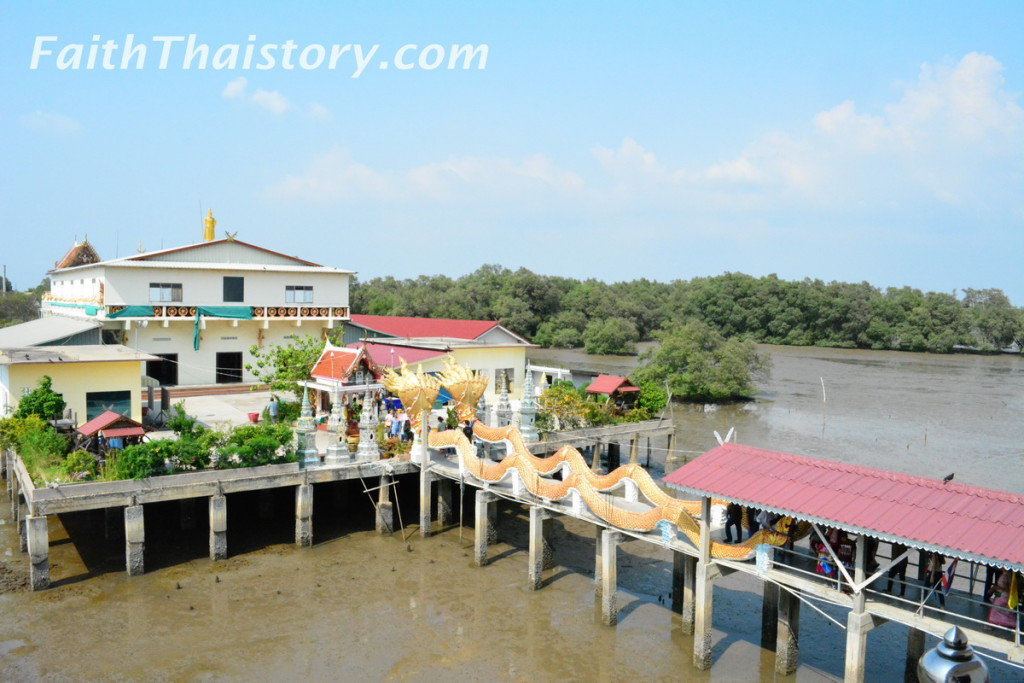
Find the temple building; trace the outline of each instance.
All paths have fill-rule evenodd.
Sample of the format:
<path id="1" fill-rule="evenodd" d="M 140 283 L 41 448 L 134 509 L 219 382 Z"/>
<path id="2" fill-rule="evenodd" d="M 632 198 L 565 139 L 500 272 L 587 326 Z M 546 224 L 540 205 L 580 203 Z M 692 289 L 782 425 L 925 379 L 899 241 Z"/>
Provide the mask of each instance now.
<path id="1" fill-rule="evenodd" d="M 324 266 L 228 237 L 214 240 L 214 220 L 210 214 L 205 221 L 204 242 L 103 261 L 87 242 L 75 245 L 50 273 L 51 290 L 43 299 L 40 315 L 61 317 L 98 324 L 102 344 L 120 344 L 158 358 L 145 363 L 144 374 L 164 386 L 252 382 L 257 380 L 244 366 L 252 361 L 250 347 L 288 344 L 292 339 L 311 335 L 326 338 L 329 331 L 349 319 L 349 285 L 353 271 Z"/>

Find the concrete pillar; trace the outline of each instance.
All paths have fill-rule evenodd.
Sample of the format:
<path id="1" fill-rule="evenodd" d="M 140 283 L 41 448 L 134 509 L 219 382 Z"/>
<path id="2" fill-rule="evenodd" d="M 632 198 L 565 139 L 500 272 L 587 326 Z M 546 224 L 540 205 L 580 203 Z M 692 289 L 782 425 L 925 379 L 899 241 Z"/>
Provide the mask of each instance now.
<path id="1" fill-rule="evenodd" d="M 209 497 L 209 548 L 211 560 L 222 560 L 227 558 L 227 515 L 226 496 L 222 494 Z"/>
<path id="2" fill-rule="evenodd" d="M 18 521 L 19 516 L 20 492 L 17 477 L 15 476 L 10 478 L 9 482 L 10 486 L 9 491 L 11 498 L 11 511 L 12 521 Z"/>
<path id="3" fill-rule="evenodd" d="M 530 506 L 528 585 L 529 589 L 534 590 L 539 589 L 543 582 L 542 576 L 543 570 L 550 568 L 552 561 L 552 549 L 549 541 L 551 516 L 549 511 L 537 506 Z"/>
<path id="4" fill-rule="evenodd" d="M 601 584 L 601 615 L 602 623 L 609 626 L 617 625 L 618 611 L 616 599 L 617 583 L 617 549 L 622 537 L 620 532 L 610 529 L 605 529 L 601 535 L 601 543 L 602 547 L 601 556 L 602 569 Z"/>
<path id="5" fill-rule="evenodd" d="M 860 683 L 864 682 L 867 633 L 872 627 L 872 620 L 870 615 L 863 612 L 851 611 L 848 617 L 846 645 L 844 683 Z"/>
<path id="6" fill-rule="evenodd" d="M 420 528 L 420 534 L 423 538 L 430 534 L 432 522 L 431 509 L 431 492 L 432 476 L 428 470 L 428 464 L 429 458 L 424 457 L 424 464 L 421 465 L 420 480 L 419 512 Z M 426 445 L 424 445 L 424 451 L 428 453 Z"/>
<path id="7" fill-rule="evenodd" d="M 776 653 L 775 672 L 781 675 L 789 675 L 795 673 L 798 664 L 799 646 L 799 629 L 800 599 L 788 590 L 779 589 Z"/>
<path id="8" fill-rule="evenodd" d="M 918 683 L 917 669 L 920 658 L 923 656 L 925 649 L 925 632 L 912 627 L 908 627 L 907 638 L 907 646 L 904 675 L 904 679 L 905 683 Z"/>
<path id="9" fill-rule="evenodd" d="M 50 573 L 48 557 L 48 516 L 31 516 L 26 517 L 27 535 L 27 544 L 30 561 L 30 586 L 33 591 L 46 589 L 50 584 Z"/>
<path id="10" fill-rule="evenodd" d="M 437 480 L 437 516 L 439 525 L 444 529 L 454 522 L 453 504 L 453 481 L 446 478 L 441 478 Z"/>
<path id="11" fill-rule="evenodd" d="M 482 567 L 487 563 L 487 551 L 491 535 L 490 528 L 493 524 L 492 519 L 492 510 L 496 509 L 496 500 L 495 495 L 478 489 L 475 494 L 475 522 L 474 545 L 474 561 L 476 565 Z"/>
<path id="12" fill-rule="evenodd" d="M 188 498 L 179 500 L 180 527 L 182 531 L 187 531 L 195 529 L 196 525 L 196 517 L 195 513 L 196 503 L 196 498 Z"/>
<path id="13" fill-rule="evenodd" d="M 592 455 L 591 469 L 594 473 L 601 474 L 603 471 L 601 461 L 601 454 L 602 444 L 598 443 L 590 447 Z"/>
<path id="14" fill-rule="evenodd" d="M 638 459 L 638 449 L 639 437 L 634 436 L 631 440 L 630 445 L 630 451 L 628 463 L 631 464 L 639 464 Z"/>
<path id="15" fill-rule="evenodd" d="M 621 465 L 620 446 L 619 442 L 609 442 L 607 445 L 607 462 L 608 460 L 607 468 L 610 473 Z"/>
<path id="16" fill-rule="evenodd" d="M 144 574 L 144 548 L 145 534 L 143 505 L 128 505 L 124 509 L 125 539 L 127 572 L 129 576 L 136 576 Z"/>
<path id="17" fill-rule="evenodd" d="M 378 491 L 378 501 L 376 513 L 376 530 L 379 534 L 388 535 L 394 533 L 394 513 L 393 504 L 390 500 L 390 477 L 385 475 L 380 477 L 380 487 Z"/>
<path id="18" fill-rule="evenodd" d="M 778 631 L 780 587 L 771 581 L 764 581 L 761 620 L 761 648 L 776 651 Z"/>
<path id="19" fill-rule="evenodd" d="M 697 558 L 675 550 L 673 557 L 672 604 L 672 609 L 681 615 L 681 632 L 686 635 L 692 635 L 694 631 L 694 599 Z"/>
<path id="20" fill-rule="evenodd" d="M 595 559 L 594 580 L 595 596 L 596 600 L 601 600 L 603 588 L 602 580 L 603 570 L 603 538 L 602 534 L 605 528 L 596 525 L 595 530 L 596 534 L 595 541 Z"/>
<path id="21" fill-rule="evenodd" d="M 708 670 L 711 665 L 712 646 L 711 645 L 712 631 L 714 567 L 710 560 L 710 531 L 711 501 L 709 497 L 703 497 L 701 504 L 701 518 L 699 522 L 700 535 L 698 549 L 698 559 L 696 567 L 695 588 L 694 649 L 693 663 L 695 667 L 701 670 Z"/>
<path id="22" fill-rule="evenodd" d="M 313 510 L 313 487 L 310 483 L 296 486 L 295 531 L 295 541 L 297 545 L 307 547 L 313 544 L 313 528 L 312 524 Z"/>

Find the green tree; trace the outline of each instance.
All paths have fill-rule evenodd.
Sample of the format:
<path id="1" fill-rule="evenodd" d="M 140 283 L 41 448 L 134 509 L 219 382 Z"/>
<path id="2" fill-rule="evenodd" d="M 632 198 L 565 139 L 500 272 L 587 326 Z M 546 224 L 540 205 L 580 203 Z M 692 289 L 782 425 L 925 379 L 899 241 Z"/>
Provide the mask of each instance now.
<path id="1" fill-rule="evenodd" d="M 287 345 L 277 345 L 266 347 L 253 346 L 249 349 L 254 361 L 244 365 L 259 381 L 268 385 L 271 391 L 291 392 L 297 397 L 301 397 L 302 389 L 298 382 L 309 379 L 311 371 L 325 347 L 325 342 L 317 337 L 310 335 L 293 340 Z"/>
<path id="2" fill-rule="evenodd" d="M 583 334 L 584 347 L 586 352 L 592 354 L 609 354 L 626 355 L 636 353 L 636 343 L 639 337 L 635 323 L 625 318 L 614 317 L 601 320 L 593 320 L 587 327 Z"/>
<path id="3" fill-rule="evenodd" d="M 44 375 L 34 390 L 22 398 L 18 405 L 18 409 L 14 416 L 18 418 L 24 418 L 34 414 L 45 420 L 53 420 L 58 419 L 62 416 L 66 403 L 61 395 L 52 390 L 52 378 Z"/>
<path id="4" fill-rule="evenodd" d="M 656 335 L 659 346 L 643 355 L 643 364 L 632 375 L 633 381 L 639 385 L 650 382 L 661 386 L 666 382 L 674 395 L 687 400 L 714 401 L 751 397 L 755 392 L 754 379 L 768 373 L 769 361 L 758 352 L 752 341 L 733 338 L 727 339 L 707 324 L 697 320 L 692 320 L 686 324 L 667 327 Z"/>
<path id="5" fill-rule="evenodd" d="M 1019 313 L 1013 308 L 1005 294 L 1000 289 L 986 289 L 982 290 L 964 289 L 964 306 L 968 309 L 972 335 L 981 349 L 996 350 L 1009 346 L 1019 334 Z"/>

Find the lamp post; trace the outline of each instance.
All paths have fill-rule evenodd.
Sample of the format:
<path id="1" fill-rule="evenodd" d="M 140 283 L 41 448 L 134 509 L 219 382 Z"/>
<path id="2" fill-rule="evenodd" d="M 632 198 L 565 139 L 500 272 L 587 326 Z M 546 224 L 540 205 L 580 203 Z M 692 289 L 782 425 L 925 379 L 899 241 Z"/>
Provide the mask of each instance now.
<path id="1" fill-rule="evenodd" d="M 935 683 L 956 681 L 958 683 L 986 683 L 991 679 L 986 665 L 974 652 L 968 643 L 967 637 L 959 627 L 953 626 L 945 634 L 942 642 L 932 649 L 924 653 L 918 663 L 918 680 L 922 683 Z"/>

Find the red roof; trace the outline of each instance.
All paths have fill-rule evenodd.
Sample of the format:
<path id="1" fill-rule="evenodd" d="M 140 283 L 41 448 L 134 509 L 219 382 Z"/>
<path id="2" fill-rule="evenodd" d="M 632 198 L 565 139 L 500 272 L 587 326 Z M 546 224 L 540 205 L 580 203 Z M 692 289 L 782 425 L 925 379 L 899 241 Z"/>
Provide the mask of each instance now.
<path id="1" fill-rule="evenodd" d="M 122 428 L 104 429 L 100 431 L 105 438 L 110 438 L 130 436 L 140 436 L 145 434 L 145 429 L 142 427 L 120 427 Z"/>
<path id="2" fill-rule="evenodd" d="M 90 436 L 102 430 L 108 433 L 115 425 L 122 428 L 131 427 L 137 427 L 142 428 L 141 424 L 131 419 L 113 411 L 107 410 L 96 417 L 77 428 L 78 432 L 85 436 Z"/>
<path id="3" fill-rule="evenodd" d="M 367 355 L 360 344 L 349 347 L 335 347 L 328 343 L 310 374 L 314 377 L 322 379 L 344 381 L 354 372 L 363 360 L 370 366 L 370 371 L 374 371 L 372 360 Z"/>
<path id="4" fill-rule="evenodd" d="M 905 540 L 920 547 L 926 546 L 950 556 L 1024 569 L 1024 496 L 956 483 L 943 481 L 727 443 L 704 454 L 663 478 L 669 486 L 689 493 L 724 498 L 880 537 L 887 540 Z"/>
<path id="5" fill-rule="evenodd" d="M 498 326 L 498 322 L 488 321 L 464 320 L 351 314 L 350 323 L 369 330 L 391 336 L 405 338 L 428 337 L 441 337 L 470 340 L 477 339 L 490 330 Z"/>
<path id="6" fill-rule="evenodd" d="M 588 393 L 611 394 L 616 391 L 623 392 L 636 392 L 641 391 L 628 378 L 601 374 L 585 389 Z"/>
<path id="7" fill-rule="evenodd" d="M 380 367 L 400 367 L 400 359 L 404 359 L 406 363 L 411 365 L 420 362 L 445 355 L 447 352 L 430 349 L 421 349 L 405 346 L 359 342 L 348 347 L 364 346 L 367 353 L 374 364 Z"/>

